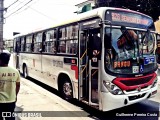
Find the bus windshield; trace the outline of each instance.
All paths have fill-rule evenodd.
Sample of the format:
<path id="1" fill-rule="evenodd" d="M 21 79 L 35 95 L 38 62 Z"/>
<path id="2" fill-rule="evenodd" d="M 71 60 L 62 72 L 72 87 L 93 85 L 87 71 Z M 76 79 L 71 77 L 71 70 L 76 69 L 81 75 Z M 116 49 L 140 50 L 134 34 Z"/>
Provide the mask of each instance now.
<path id="1" fill-rule="evenodd" d="M 134 74 L 151 72 L 151 71 L 156 69 L 157 67 L 156 63 L 155 48 L 155 34 L 151 32 L 147 31 L 138 30 L 130 29 L 126 29 L 125 27 L 117 28 L 110 28 L 106 27 L 105 30 L 105 40 L 103 41 L 109 41 L 109 37 L 110 38 L 110 48 L 109 45 L 105 45 L 105 68 L 110 71 L 114 73 L 123 74 Z M 105 42 L 103 43 L 108 44 L 109 42 Z"/>

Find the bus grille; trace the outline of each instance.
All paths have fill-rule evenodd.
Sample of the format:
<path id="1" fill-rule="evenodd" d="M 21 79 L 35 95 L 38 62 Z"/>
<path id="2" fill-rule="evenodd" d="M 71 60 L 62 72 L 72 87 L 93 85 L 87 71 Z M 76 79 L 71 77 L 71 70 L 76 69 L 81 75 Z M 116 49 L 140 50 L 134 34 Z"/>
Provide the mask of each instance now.
<path id="1" fill-rule="evenodd" d="M 121 80 L 121 84 L 122 83 L 127 86 L 131 86 L 143 84 L 149 82 L 151 80 L 153 76 L 148 76 L 150 77 L 136 79 L 128 80 Z"/>
<path id="2" fill-rule="evenodd" d="M 154 82 L 155 78 L 157 75 L 158 74 L 154 73 L 146 76 L 137 77 L 133 78 L 119 78 L 119 77 L 113 80 L 113 83 L 123 90 L 127 91 L 127 92 L 136 90 L 140 90 L 146 88 Z"/>

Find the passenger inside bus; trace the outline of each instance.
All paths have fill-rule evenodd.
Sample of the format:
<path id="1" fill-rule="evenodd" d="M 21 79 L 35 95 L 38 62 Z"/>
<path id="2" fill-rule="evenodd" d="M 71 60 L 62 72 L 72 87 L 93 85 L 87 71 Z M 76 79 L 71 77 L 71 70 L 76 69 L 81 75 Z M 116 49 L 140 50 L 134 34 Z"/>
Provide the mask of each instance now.
<path id="1" fill-rule="evenodd" d="M 76 54 L 76 48 L 77 50 L 76 43 L 72 43 L 70 53 L 72 54 Z"/>
<path id="2" fill-rule="evenodd" d="M 56 46 L 53 45 L 52 48 L 51 52 L 54 53 L 56 53 Z"/>
<path id="3" fill-rule="evenodd" d="M 59 47 L 59 52 L 62 53 L 66 53 L 66 44 L 64 43 L 62 44 L 60 44 Z"/>

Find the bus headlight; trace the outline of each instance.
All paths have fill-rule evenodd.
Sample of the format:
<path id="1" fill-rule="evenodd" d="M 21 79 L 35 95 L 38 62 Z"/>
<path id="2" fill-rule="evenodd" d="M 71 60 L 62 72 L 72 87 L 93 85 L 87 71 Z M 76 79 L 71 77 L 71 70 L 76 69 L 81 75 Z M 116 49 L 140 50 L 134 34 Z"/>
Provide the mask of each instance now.
<path id="1" fill-rule="evenodd" d="M 123 92 L 119 87 L 108 81 L 103 80 L 104 87 L 105 86 L 108 90 L 108 91 L 115 95 L 120 95 L 125 94 Z"/>
<path id="2" fill-rule="evenodd" d="M 157 77 L 155 77 L 155 79 L 151 86 L 151 88 L 155 87 L 158 81 Z"/>

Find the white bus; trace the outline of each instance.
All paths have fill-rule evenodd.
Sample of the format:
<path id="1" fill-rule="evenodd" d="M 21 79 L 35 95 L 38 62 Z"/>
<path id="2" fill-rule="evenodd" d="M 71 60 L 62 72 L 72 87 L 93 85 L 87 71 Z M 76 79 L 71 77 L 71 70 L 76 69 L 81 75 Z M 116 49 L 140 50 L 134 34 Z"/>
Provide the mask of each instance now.
<path id="1" fill-rule="evenodd" d="M 156 73 L 157 67 L 155 51 L 156 45 L 156 36 L 154 31 L 155 29 L 153 21 L 151 17 L 135 11 L 117 8 L 106 7 L 102 7 L 77 15 L 77 17 L 71 20 L 44 30 L 34 32 L 24 35 L 20 35 L 14 38 L 14 59 L 16 67 L 25 77 L 29 76 L 38 80 L 54 88 L 58 89 L 64 98 L 67 99 L 75 98 L 102 111 L 107 111 L 136 103 L 154 96 L 157 91 L 157 75 Z"/>

